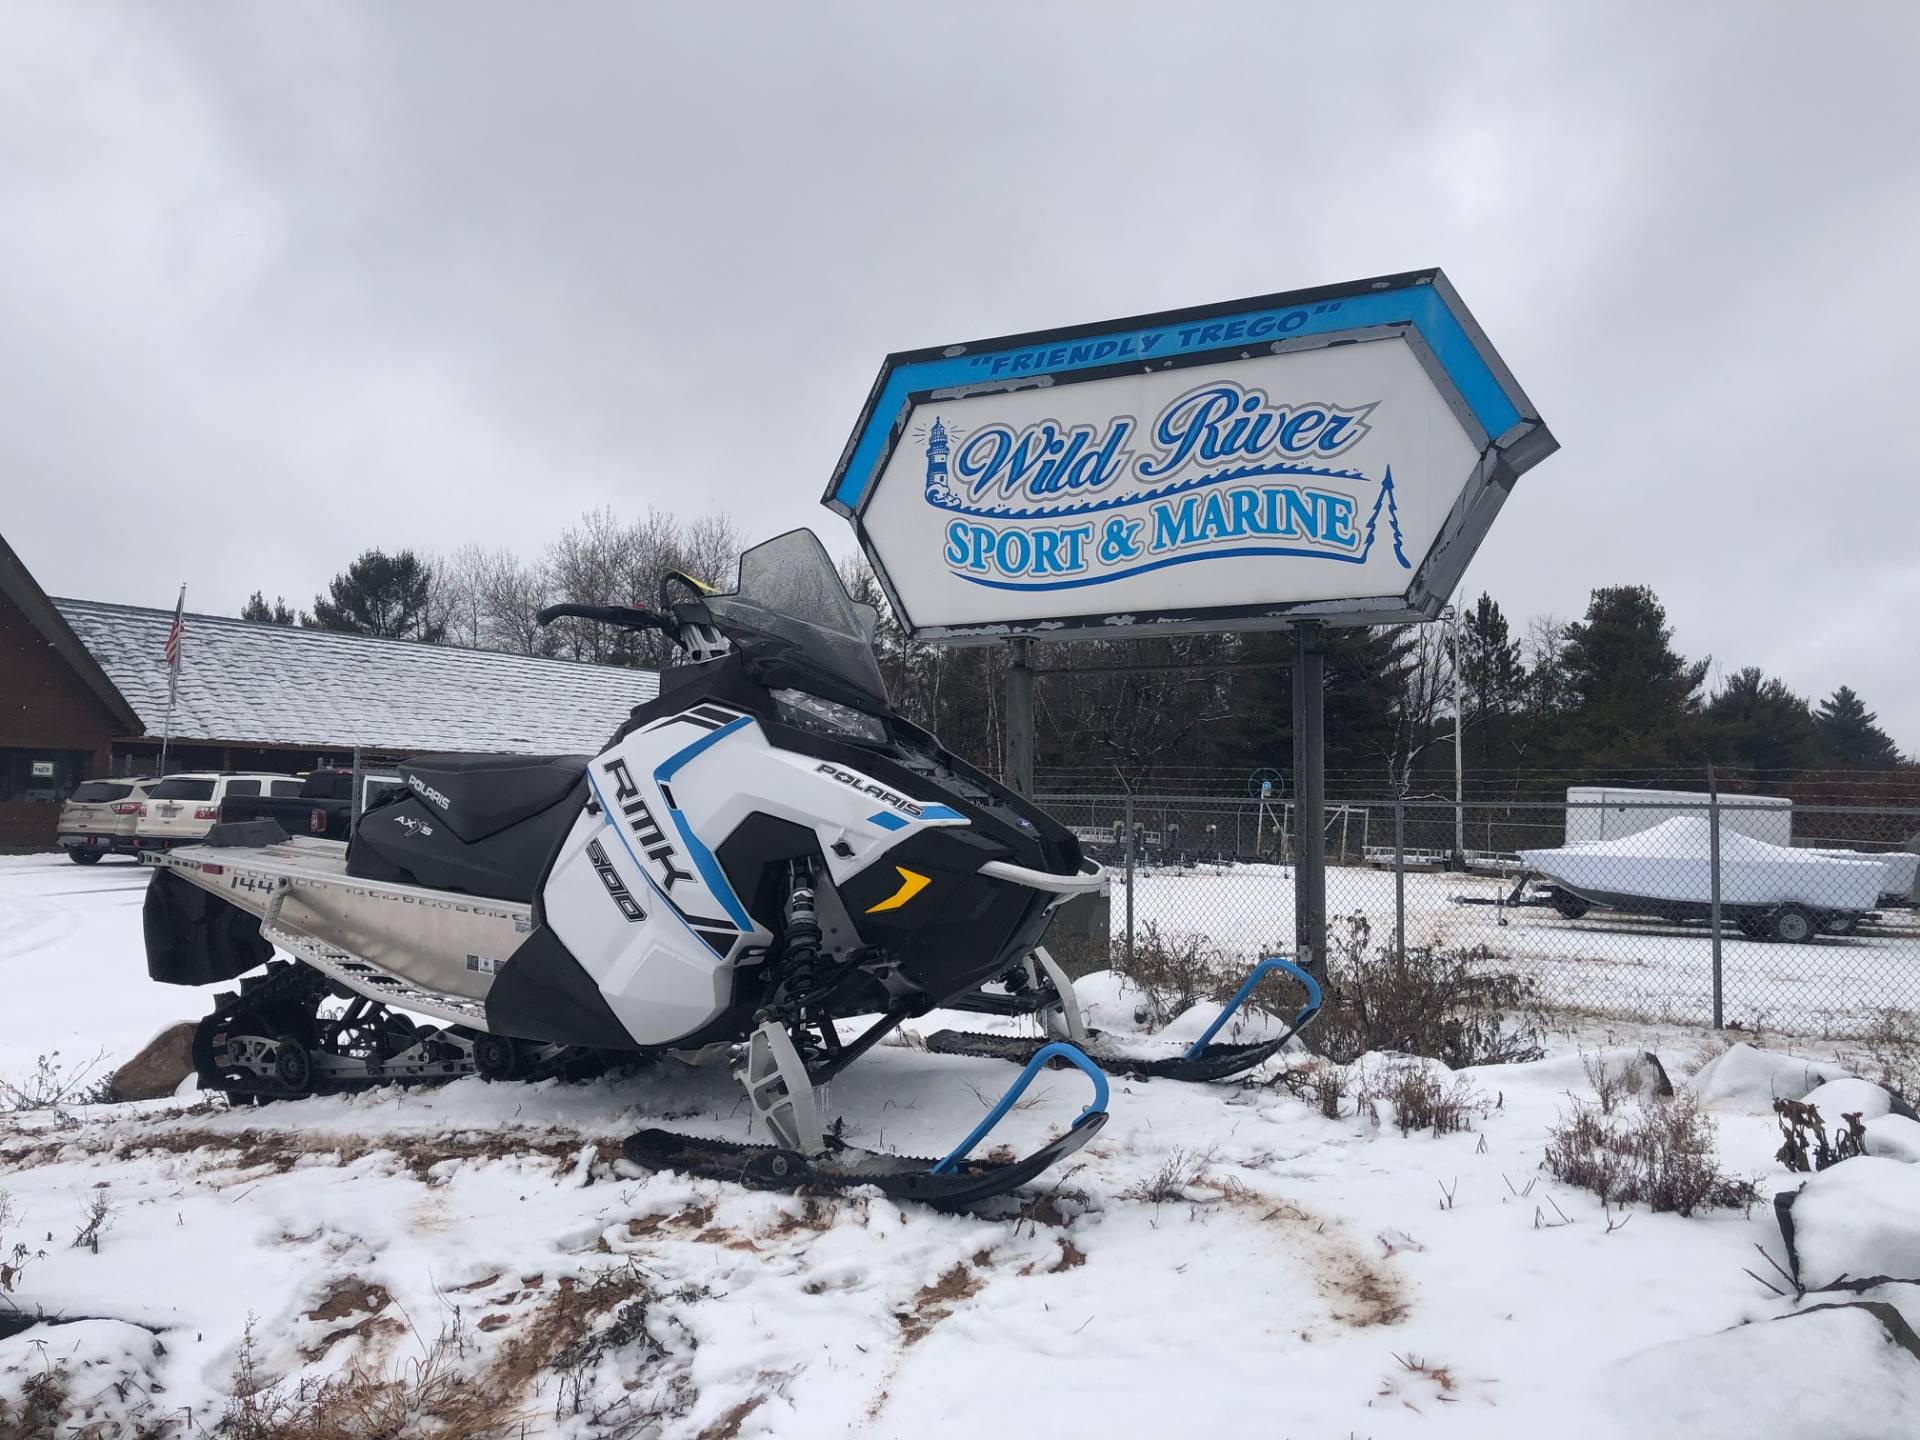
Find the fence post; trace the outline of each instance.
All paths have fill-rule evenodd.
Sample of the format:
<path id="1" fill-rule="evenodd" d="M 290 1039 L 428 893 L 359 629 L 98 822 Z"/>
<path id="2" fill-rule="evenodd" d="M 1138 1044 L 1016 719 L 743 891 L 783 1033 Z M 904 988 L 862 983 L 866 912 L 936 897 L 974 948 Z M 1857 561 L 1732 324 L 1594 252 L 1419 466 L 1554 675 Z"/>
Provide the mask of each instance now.
<path id="1" fill-rule="evenodd" d="M 1405 951 L 1405 902 L 1404 801 L 1396 797 L 1394 805 L 1395 887 L 1395 953 L 1397 958 L 1404 961 Z"/>
<path id="2" fill-rule="evenodd" d="M 1720 809 L 1713 766 L 1709 760 L 1707 767 L 1709 794 L 1710 848 L 1710 903 L 1712 978 L 1712 1023 L 1716 1030 L 1723 1028 L 1723 970 L 1722 941 Z"/>
<path id="3" fill-rule="evenodd" d="M 1135 930 L 1134 890 L 1135 868 L 1135 827 L 1133 794 L 1129 791 L 1124 800 L 1125 850 L 1125 949 L 1127 968 L 1131 971 L 1134 959 Z"/>

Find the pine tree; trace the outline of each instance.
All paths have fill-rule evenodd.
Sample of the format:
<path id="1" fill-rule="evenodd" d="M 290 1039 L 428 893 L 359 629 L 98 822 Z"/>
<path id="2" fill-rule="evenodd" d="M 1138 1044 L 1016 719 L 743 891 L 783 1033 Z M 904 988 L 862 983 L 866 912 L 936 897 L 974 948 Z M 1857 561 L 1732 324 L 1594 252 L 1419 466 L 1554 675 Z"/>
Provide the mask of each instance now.
<path id="1" fill-rule="evenodd" d="M 1664 608 L 1648 586 L 1617 586 L 1593 590 L 1585 619 L 1567 625 L 1562 663 L 1572 702 L 1569 736 L 1585 764 L 1618 771 L 1645 768 L 1697 756 L 1702 687 L 1710 662 L 1691 662 L 1674 650 Z"/>
<path id="2" fill-rule="evenodd" d="M 1765 678 L 1758 667 L 1746 667 L 1732 674 L 1706 706 L 1709 752 L 1715 759 L 1757 771 L 1801 770 L 1818 762 L 1819 738 L 1812 713 L 1806 701 L 1792 692 L 1779 680 Z"/>
<path id="3" fill-rule="evenodd" d="M 270 605 L 266 602 L 262 591 L 256 589 L 243 608 L 240 618 L 245 620 L 271 623 L 293 627 L 300 619 L 294 610 L 286 604 L 283 597 L 279 597 Z"/>
<path id="4" fill-rule="evenodd" d="M 1526 695 L 1527 675 L 1518 643 L 1511 639 L 1508 623 L 1501 609 L 1488 593 L 1483 593 L 1463 620 L 1460 641 L 1460 664 L 1467 730 L 1481 766 L 1489 765 L 1506 744 L 1509 718 L 1521 707 Z"/>
<path id="5" fill-rule="evenodd" d="M 312 618 L 301 620 L 311 628 L 392 638 L 417 638 L 435 644 L 443 637 L 444 626 L 428 619 L 432 571 L 409 549 L 390 556 L 379 549 L 365 551 L 330 583 L 330 596 L 316 596 Z"/>
<path id="6" fill-rule="evenodd" d="M 1878 726 L 1876 713 L 1868 711 L 1859 696 L 1849 687 L 1843 685 L 1821 703 L 1813 718 L 1824 757 L 1832 764 L 1855 769 L 1888 769 L 1900 763 L 1901 755 L 1897 745 L 1887 733 Z"/>

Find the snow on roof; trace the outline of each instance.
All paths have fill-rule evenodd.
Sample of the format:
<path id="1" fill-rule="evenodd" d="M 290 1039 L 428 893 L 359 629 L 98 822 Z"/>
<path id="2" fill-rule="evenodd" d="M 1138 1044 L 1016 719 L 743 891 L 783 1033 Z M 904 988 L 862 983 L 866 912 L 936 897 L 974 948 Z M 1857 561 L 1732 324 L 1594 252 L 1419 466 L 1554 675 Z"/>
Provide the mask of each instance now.
<path id="1" fill-rule="evenodd" d="M 597 752 L 633 707 L 658 695 L 659 676 L 649 671 L 336 633 L 207 615 L 188 614 L 173 724 L 175 739 L 343 748 L 540 754 Z M 168 679 L 163 654 L 172 611 L 57 598 L 54 605 L 141 718 L 149 735 L 160 735 L 166 714 Z"/>

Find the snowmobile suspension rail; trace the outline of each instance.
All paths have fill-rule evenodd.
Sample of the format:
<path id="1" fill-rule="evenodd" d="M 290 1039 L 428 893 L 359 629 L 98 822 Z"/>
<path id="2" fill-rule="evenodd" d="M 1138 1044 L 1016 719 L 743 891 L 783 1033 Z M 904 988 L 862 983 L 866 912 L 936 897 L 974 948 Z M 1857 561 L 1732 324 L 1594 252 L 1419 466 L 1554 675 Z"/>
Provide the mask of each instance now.
<path id="1" fill-rule="evenodd" d="M 1319 1012 L 1323 999 L 1320 986 L 1308 971 L 1283 958 L 1269 957 L 1258 963 L 1211 1024 L 1186 1052 L 1186 1059 L 1200 1059 L 1211 1040 L 1251 995 L 1262 978 L 1277 970 L 1292 976 L 1304 987 L 1308 1001 L 1297 1014 L 1282 1043 L 1299 1033 Z"/>
<path id="2" fill-rule="evenodd" d="M 1012 1108 L 1040 1071 L 1053 1059 L 1063 1060 L 1081 1070 L 1093 1083 L 1094 1097 L 1071 1127 L 1076 1130 L 1096 1114 L 1104 1118 L 1109 1097 L 1108 1081 L 1104 1071 L 1076 1047 L 1063 1042 L 1053 1042 L 1042 1047 L 1028 1060 L 1021 1073 L 991 1110 L 957 1147 L 933 1166 L 930 1173 L 936 1175 L 951 1174 L 958 1165 L 997 1125 Z"/>

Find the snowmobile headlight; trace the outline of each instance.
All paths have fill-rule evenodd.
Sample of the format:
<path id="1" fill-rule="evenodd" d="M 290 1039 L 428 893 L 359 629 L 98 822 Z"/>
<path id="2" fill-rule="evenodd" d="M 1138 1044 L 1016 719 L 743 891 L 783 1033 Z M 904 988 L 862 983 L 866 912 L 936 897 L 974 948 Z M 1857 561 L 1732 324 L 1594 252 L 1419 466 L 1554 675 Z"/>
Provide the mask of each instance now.
<path id="1" fill-rule="evenodd" d="M 783 689 L 772 692 L 782 718 L 794 726 L 814 733 L 878 744 L 886 744 L 887 734 L 879 719 L 853 708 L 796 689 Z"/>

